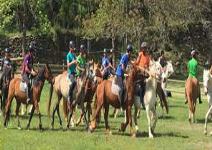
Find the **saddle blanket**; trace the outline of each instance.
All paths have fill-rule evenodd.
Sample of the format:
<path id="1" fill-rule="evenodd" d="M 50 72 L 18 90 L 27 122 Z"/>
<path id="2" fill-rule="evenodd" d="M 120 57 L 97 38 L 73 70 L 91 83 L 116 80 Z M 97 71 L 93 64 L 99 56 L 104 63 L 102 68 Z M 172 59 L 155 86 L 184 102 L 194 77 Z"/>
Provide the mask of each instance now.
<path id="1" fill-rule="evenodd" d="M 121 89 L 116 83 L 115 85 L 115 78 L 112 82 L 111 90 L 113 94 L 118 96 Z"/>
<path id="2" fill-rule="evenodd" d="M 20 90 L 23 92 L 25 92 L 25 90 L 27 87 L 27 86 L 26 82 L 21 81 L 20 84 Z"/>

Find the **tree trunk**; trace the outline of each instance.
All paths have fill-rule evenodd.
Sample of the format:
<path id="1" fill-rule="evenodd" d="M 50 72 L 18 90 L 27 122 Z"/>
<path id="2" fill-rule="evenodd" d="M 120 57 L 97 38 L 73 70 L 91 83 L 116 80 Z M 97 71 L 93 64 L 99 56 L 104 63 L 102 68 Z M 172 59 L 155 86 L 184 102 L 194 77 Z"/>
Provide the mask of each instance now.
<path id="1" fill-rule="evenodd" d="M 27 2 L 27 0 L 25 0 L 24 3 L 24 11 L 23 16 L 22 20 L 23 18 L 22 25 L 22 47 L 21 45 L 22 49 L 22 55 L 24 58 L 26 46 L 26 19 L 25 21 L 26 16 Z"/>

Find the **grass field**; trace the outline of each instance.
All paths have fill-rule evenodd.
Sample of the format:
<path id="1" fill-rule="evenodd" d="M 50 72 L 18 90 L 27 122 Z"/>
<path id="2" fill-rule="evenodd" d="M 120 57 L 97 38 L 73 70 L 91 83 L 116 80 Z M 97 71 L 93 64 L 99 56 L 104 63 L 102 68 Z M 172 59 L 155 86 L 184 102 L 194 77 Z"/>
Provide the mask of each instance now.
<path id="1" fill-rule="evenodd" d="M 125 120 L 123 116 L 118 117 L 117 119 L 109 118 L 109 123 L 114 134 L 110 136 L 106 135 L 105 126 L 102 119 L 102 122 L 93 133 L 89 133 L 84 130 L 84 126 L 83 124 L 67 131 L 64 131 L 59 128 L 59 123 L 56 115 L 55 128 L 54 132 L 50 129 L 49 120 L 46 114 L 46 109 L 49 85 L 46 85 L 43 91 L 40 105 L 42 116 L 42 121 L 44 129 L 42 133 L 38 130 L 38 119 L 36 115 L 32 120 L 30 132 L 25 129 L 29 115 L 21 117 L 22 130 L 17 130 L 17 121 L 13 116 L 11 119 L 7 130 L 2 127 L 1 132 L 0 145 L 2 150 L 51 150 L 60 150 L 71 149 L 84 150 L 94 149 L 103 150 L 118 149 L 122 150 L 139 149 L 146 149 L 150 150 L 159 149 L 192 149 L 201 149 L 212 150 L 212 137 L 203 135 L 204 127 L 204 117 L 208 107 L 208 104 L 204 96 L 202 105 L 197 104 L 196 117 L 196 123 L 192 125 L 189 124 L 188 119 L 188 110 L 187 105 L 184 104 L 184 95 L 174 94 L 172 98 L 169 98 L 170 113 L 163 120 L 161 117 L 161 111 L 160 107 L 157 107 L 157 111 L 159 115 L 159 119 L 155 131 L 155 135 L 154 139 L 148 139 L 148 132 L 146 115 L 144 111 L 142 111 L 139 121 L 139 125 L 142 135 L 134 139 L 130 139 L 129 126 L 124 134 L 119 132 L 120 123 Z M 180 90 L 184 91 L 184 84 L 169 84 L 169 89 Z M 209 131 L 212 130 L 211 120 L 209 123 Z M 15 100 L 13 103 L 13 109 L 12 113 L 14 114 Z M 113 109 L 110 109 L 110 114 L 112 113 Z M 63 112 L 61 111 L 62 116 L 64 121 Z"/>

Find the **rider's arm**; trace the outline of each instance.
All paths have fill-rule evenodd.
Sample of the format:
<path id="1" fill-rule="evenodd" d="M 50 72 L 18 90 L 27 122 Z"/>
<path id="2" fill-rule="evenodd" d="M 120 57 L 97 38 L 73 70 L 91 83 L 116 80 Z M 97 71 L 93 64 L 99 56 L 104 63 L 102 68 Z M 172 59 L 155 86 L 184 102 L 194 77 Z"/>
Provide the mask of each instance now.
<path id="1" fill-rule="evenodd" d="M 136 61 L 136 65 L 138 65 L 140 61 L 141 57 L 141 53 L 140 52 Z"/>

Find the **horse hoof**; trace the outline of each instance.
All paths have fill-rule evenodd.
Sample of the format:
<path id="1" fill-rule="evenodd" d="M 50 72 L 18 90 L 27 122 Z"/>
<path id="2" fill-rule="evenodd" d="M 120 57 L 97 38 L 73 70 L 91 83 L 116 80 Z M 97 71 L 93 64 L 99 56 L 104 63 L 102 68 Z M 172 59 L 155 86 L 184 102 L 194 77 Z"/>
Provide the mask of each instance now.
<path id="1" fill-rule="evenodd" d="M 153 135 L 149 135 L 149 139 L 153 139 L 154 138 Z"/>
<path id="2" fill-rule="evenodd" d="M 210 132 L 210 136 L 212 136 L 212 132 Z"/>
<path id="3" fill-rule="evenodd" d="M 135 139 L 136 135 L 134 132 L 131 136 L 132 139 Z"/>
<path id="4" fill-rule="evenodd" d="M 205 129 L 204 134 L 207 135 L 207 131 Z"/>
<path id="5" fill-rule="evenodd" d="M 21 130 L 21 127 L 18 127 L 18 130 Z"/>

